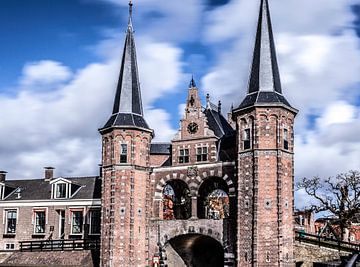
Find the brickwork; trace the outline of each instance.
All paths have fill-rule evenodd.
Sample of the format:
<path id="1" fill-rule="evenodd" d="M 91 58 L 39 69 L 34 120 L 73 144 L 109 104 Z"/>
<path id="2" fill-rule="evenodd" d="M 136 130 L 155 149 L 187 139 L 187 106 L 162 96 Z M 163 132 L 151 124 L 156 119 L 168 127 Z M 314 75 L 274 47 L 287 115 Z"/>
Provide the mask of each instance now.
<path id="1" fill-rule="evenodd" d="M 6 249 L 6 244 L 15 244 L 15 249 L 19 249 L 18 244 L 19 241 L 51 239 L 60 239 L 59 226 L 59 210 L 63 210 L 65 213 L 64 238 L 85 238 L 83 237 L 92 238 L 98 238 L 98 235 L 89 236 L 88 232 L 89 218 L 89 210 L 94 209 L 98 209 L 101 207 L 80 205 L 73 201 L 73 205 L 68 206 L 54 203 L 56 205 L 51 205 L 41 206 L 41 202 L 37 205 L 33 203 L 34 206 L 22 206 L 20 203 L 14 208 L 10 206 L 8 207 L 0 208 L 0 221 L 2 222 L 0 225 L 0 233 L 2 233 L 2 238 L 0 238 L 0 250 Z M 75 210 L 73 209 L 82 210 L 84 215 L 83 226 L 83 232 L 76 236 L 71 234 L 71 210 Z M 10 234 L 6 234 L 6 218 L 5 211 L 14 209 L 17 211 L 17 217 L 16 232 L 14 235 Z M 37 234 L 35 232 L 34 211 L 36 210 L 44 210 L 46 213 L 46 218 L 45 233 Z"/>
<path id="2" fill-rule="evenodd" d="M 238 241 L 237 258 L 239 266 L 251 266 L 255 264 L 262 266 L 294 266 L 293 247 L 294 238 L 293 225 L 293 125 L 294 114 L 283 108 L 270 107 L 272 108 L 255 108 L 249 111 L 236 114 L 238 133 L 237 143 L 239 151 L 238 166 Z M 250 132 L 250 147 L 245 147 L 245 137 L 244 133 L 247 128 Z M 287 134 L 286 138 L 283 133 Z"/>
<path id="3" fill-rule="evenodd" d="M 145 266 L 148 259 L 147 225 L 147 221 L 149 217 L 149 168 L 150 164 L 149 153 L 151 138 L 151 132 L 148 131 L 115 129 L 110 132 L 103 135 L 103 156 L 102 223 L 101 266 Z M 127 152 L 126 163 L 121 163 L 121 144 L 127 144 Z"/>

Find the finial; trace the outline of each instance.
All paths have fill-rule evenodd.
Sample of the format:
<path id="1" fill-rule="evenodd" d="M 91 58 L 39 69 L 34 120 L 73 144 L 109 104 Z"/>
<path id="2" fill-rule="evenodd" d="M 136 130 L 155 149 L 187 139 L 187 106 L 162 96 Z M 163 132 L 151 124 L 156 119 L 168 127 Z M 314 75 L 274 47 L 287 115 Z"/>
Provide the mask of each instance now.
<path id="1" fill-rule="evenodd" d="M 234 108 L 233 103 L 231 105 L 230 112 L 233 112 Z"/>
<path id="2" fill-rule="evenodd" d="M 193 76 L 192 74 L 192 78 L 190 82 L 189 88 L 195 88 L 196 86 L 196 84 Z"/>
<path id="3" fill-rule="evenodd" d="M 218 113 L 221 113 L 221 104 L 222 106 L 220 99 L 218 102 Z"/>
<path id="4" fill-rule="evenodd" d="M 206 108 L 209 109 L 210 107 L 210 97 L 209 93 L 207 93 L 206 98 Z"/>
<path id="5" fill-rule="evenodd" d="M 132 29 L 132 9 L 133 5 L 132 0 L 130 0 L 129 3 L 129 13 L 128 28 L 131 29 Z"/>

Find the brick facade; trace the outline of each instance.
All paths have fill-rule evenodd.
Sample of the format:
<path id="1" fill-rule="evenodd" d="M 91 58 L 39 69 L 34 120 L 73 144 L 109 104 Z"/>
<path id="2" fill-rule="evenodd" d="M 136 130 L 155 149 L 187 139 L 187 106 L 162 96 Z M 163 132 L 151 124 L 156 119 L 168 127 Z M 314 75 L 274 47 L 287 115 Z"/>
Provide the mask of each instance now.
<path id="1" fill-rule="evenodd" d="M 245 212 L 238 212 L 238 247 L 237 256 L 240 266 L 252 266 L 256 263 L 260 266 L 293 266 L 294 262 L 293 251 L 294 240 L 293 209 L 293 129 L 294 113 L 284 108 L 271 107 L 267 108 L 255 108 L 251 110 L 247 110 L 235 114 L 238 132 L 237 137 L 239 155 L 238 168 L 238 208 Z M 250 145 L 249 149 L 244 149 L 244 131 L 250 128 Z M 284 148 L 284 140 L 288 141 L 287 149 Z M 287 131 L 288 137 L 282 135 Z"/>

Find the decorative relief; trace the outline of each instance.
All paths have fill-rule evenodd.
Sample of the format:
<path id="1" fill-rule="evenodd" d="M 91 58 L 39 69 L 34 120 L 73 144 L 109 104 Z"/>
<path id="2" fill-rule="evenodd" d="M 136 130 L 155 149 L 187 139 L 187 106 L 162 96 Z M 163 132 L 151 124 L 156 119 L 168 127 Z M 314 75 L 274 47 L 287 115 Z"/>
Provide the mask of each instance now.
<path id="1" fill-rule="evenodd" d="M 190 178 L 194 178 L 198 176 L 199 170 L 198 172 L 198 167 L 196 166 L 191 166 L 193 167 L 189 167 L 187 170 L 187 176 Z"/>

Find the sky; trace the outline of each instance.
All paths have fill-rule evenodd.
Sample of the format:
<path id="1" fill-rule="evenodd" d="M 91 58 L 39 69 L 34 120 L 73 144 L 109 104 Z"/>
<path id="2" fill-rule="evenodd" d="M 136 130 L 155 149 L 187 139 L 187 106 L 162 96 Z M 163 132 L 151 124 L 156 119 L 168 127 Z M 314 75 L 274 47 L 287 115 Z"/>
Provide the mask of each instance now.
<path id="1" fill-rule="evenodd" d="M 128 16 L 128 2 L 124 0 L 0 0 L 0 169 L 8 171 L 9 179 L 42 178 L 44 166 L 55 166 L 57 176 L 96 175 L 101 155 L 101 139 L 98 132 L 110 115 L 118 75 Z M 285 96 L 293 106 L 300 110 L 295 123 L 295 179 L 316 176 L 327 177 L 353 169 L 360 171 L 360 0 L 269 0 L 283 90 Z M 222 101 L 224 112 L 240 104 L 246 93 L 257 20 L 259 0 L 134 0 L 134 14 L 133 19 L 145 116 L 148 123 L 155 131 L 157 142 L 170 141 L 178 129 L 190 79 L 193 74 L 202 97 L 209 93 L 213 102 Z M 305 205 L 309 200 L 302 191 L 296 193 L 297 206 Z"/>

